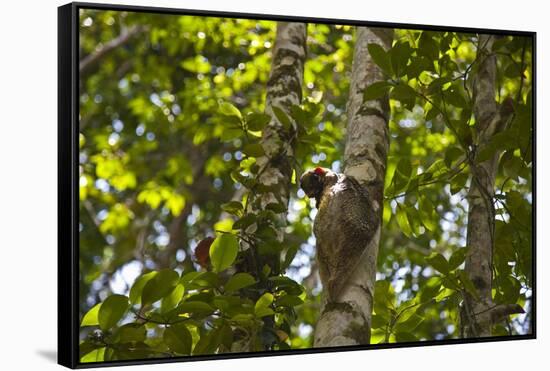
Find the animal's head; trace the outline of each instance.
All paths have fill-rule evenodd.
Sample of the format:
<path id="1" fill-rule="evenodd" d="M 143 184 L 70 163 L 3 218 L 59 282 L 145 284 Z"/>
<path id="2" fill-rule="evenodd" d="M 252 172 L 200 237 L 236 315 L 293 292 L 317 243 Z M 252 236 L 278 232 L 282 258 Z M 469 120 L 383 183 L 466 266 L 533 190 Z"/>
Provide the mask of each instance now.
<path id="1" fill-rule="evenodd" d="M 323 191 L 326 186 L 334 184 L 337 179 L 337 174 L 326 168 L 319 167 L 307 171 L 301 176 L 300 181 L 300 185 L 303 190 L 308 197 L 316 199 L 318 206 Z"/>

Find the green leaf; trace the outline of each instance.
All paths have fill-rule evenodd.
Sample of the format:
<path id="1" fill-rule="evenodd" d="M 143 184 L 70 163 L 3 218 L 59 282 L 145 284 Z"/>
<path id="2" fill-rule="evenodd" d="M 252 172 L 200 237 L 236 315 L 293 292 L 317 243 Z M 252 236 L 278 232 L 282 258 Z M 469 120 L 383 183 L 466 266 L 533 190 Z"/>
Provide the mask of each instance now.
<path id="1" fill-rule="evenodd" d="M 398 333 L 401 332 L 411 332 L 415 330 L 424 320 L 424 318 L 415 313 L 413 313 L 410 317 L 402 322 L 399 322 L 396 326 L 396 330 Z"/>
<path id="2" fill-rule="evenodd" d="M 407 109 L 410 111 L 414 108 L 416 100 L 416 93 L 414 89 L 407 84 L 401 83 L 394 88 L 391 93 L 390 98 L 397 100 Z"/>
<path id="3" fill-rule="evenodd" d="M 181 283 L 176 285 L 176 286 L 169 295 L 162 298 L 161 303 L 161 313 L 166 313 L 171 310 L 175 308 L 180 302 L 183 298 L 185 290 L 184 286 Z"/>
<path id="4" fill-rule="evenodd" d="M 249 143 L 251 144 L 246 144 L 243 148 L 243 153 L 251 157 L 259 157 L 264 156 L 265 152 L 261 144 L 257 143 Z"/>
<path id="5" fill-rule="evenodd" d="M 508 130 L 503 132 L 498 133 L 492 136 L 488 143 L 485 144 L 479 151 L 475 159 L 476 163 L 480 163 L 488 160 L 500 151 L 514 149 L 518 146 L 518 137 L 514 135 L 511 131 Z"/>
<path id="6" fill-rule="evenodd" d="M 129 307 L 129 301 L 128 297 L 121 295 L 115 295 L 110 296 L 104 301 L 99 309 L 98 314 L 98 320 L 100 328 L 104 331 L 108 330 L 117 324 L 120 319 L 124 316 Z"/>
<path id="7" fill-rule="evenodd" d="M 519 181 L 519 177 L 526 179 L 528 179 L 530 170 L 519 157 L 513 155 L 512 151 L 508 151 L 501 159 L 501 165 L 505 175 L 516 181 Z"/>
<path id="8" fill-rule="evenodd" d="M 270 202 L 272 203 L 268 203 L 265 207 L 266 210 L 270 210 L 277 214 L 284 213 L 287 211 L 287 207 L 284 204 L 276 202 Z"/>
<path id="9" fill-rule="evenodd" d="M 435 61 L 439 59 L 439 46 L 437 42 L 433 38 L 433 33 L 429 31 L 424 31 L 420 37 L 417 52 L 418 55 L 423 56 L 432 61 Z"/>
<path id="10" fill-rule="evenodd" d="M 96 362 L 100 362 L 104 361 L 104 356 L 106 348 L 102 347 L 94 350 L 81 357 L 80 361 L 81 363 Z"/>
<path id="11" fill-rule="evenodd" d="M 420 196 L 419 207 L 420 216 L 422 220 L 422 224 L 429 230 L 433 232 L 437 230 L 438 217 L 436 212 L 434 206 L 426 195 L 425 195 L 421 197 Z"/>
<path id="12" fill-rule="evenodd" d="M 263 294 L 257 301 L 255 305 L 254 312 L 256 316 L 257 317 L 261 317 L 269 315 L 274 314 L 273 310 L 269 307 L 273 302 L 274 298 L 272 294 L 268 292 L 268 293 Z"/>
<path id="13" fill-rule="evenodd" d="M 199 340 L 195 346 L 193 350 L 193 354 L 195 355 L 206 354 L 212 353 L 215 349 L 211 349 L 213 348 L 212 344 L 212 340 L 215 340 L 212 335 L 215 335 L 214 331 L 210 331 L 210 332 L 202 334 Z"/>
<path id="14" fill-rule="evenodd" d="M 267 316 L 273 315 L 276 313 L 270 308 L 263 307 L 261 308 L 257 308 L 259 309 L 255 310 L 255 315 L 257 318 L 261 318 Z"/>
<path id="15" fill-rule="evenodd" d="M 259 131 L 263 130 L 266 125 L 270 122 L 271 118 L 270 116 L 264 113 L 249 113 L 246 117 L 246 122 L 248 130 L 255 131 Z"/>
<path id="16" fill-rule="evenodd" d="M 377 44 L 372 43 L 367 46 L 370 55 L 375 63 L 388 75 L 392 75 L 392 70 L 391 65 L 390 58 L 388 54 L 381 46 Z"/>
<path id="17" fill-rule="evenodd" d="M 373 316 L 372 314 L 372 321 L 371 319 L 372 324 L 372 326 L 371 324 L 372 329 L 381 328 L 385 328 L 388 324 L 388 322 L 385 317 L 378 314 L 374 314 Z"/>
<path id="18" fill-rule="evenodd" d="M 211 261 L 214 271 L 219 272 L 224 270 L 231 266 L 236 259 L 239 248 L 239 244 L 237 239 L 235 235 L 225 233 L 216 237 L 210 248 L 209 252 Z"/>
<path id="19" fill-rule="evenodd" d="M 405 210 L 402 206 L 398 205 L 396 212 L 396 219 L 399 226 L 401 230 L 407 237 L 411 237 L 413 233 L 413 232 L 409 223 L 409 220 L 407 214 Z"/>
<path id="20" fill-rule="evenodd" d="M 192 337 L 187 327 L 184 323 L 177 323 L 165 329 L 163 335 L 163 339 L 167 346 L 173 351 L 177 353 L 182 354 L 188 355 L 191 353 L 192 341 Z"/>
<path id="21" fill-rule="evenodd" d="M 289 267 L 297 253 L 298 249 L 298 246 L 292 246 L 290 247 L 289 247 L 285 254 L 283 263 L 281 267 L 281 270 L 285 270 Z"/>
<path id="22" fill-rule="evenodd" d="M 212 302 L 214 307 L 219 309 L 225 312 L 225 311 L 240 310 L 242 307 L 243 302 L 241 302 L 241 298 L 237 296 L 218 295 L 213 298 Z"/>
<path id="23" fill-rule="evenodd" d="M 232 328 L 228 324 L 224 324 L 219 328 L 219 332 L 220 344 L 223 344 L 228 350 L 232 348 L 231 347 L 233 343 L 233 332 Z"/>
<path id="24" fill-rule="evenodd" d="M 409 183 L 412 172 L 412 167 L 409 158 L 404 157 L 399 160 L 391 182 L 394 188 L 394 192 L 398 193 L 405 189 Z"/>
<path id="25" fill-rule="evenodd" d="M 256 283 L 254 277 L 247 273 L 237 273 L 232 276 L 224 286 L 227 292 L 232 292 L 252 285 Z"/>
<path id="26" fill-rule="evenodd" d="M 212 272 L 200 272 L 199 274 L 192 278 L 189 284 L 189 289 L 200 288 L 211 288 L 219 286 L 219 277 L 216 273 Z"/>
<path id="27" fill-rule="evenodd" d="M 178 273 L 170 269 L 162 269 L 164 270 L 158 271 L 157 275 L 146 283 L 143 289 L 142 296 L 142 306 L 153 303 L 170 294 L 178 283 L 180 277 Z"/>
<path id="28" fill-rule="evenodd" d="M 464 154 L 463 150 L 458 147 L 454 146 L 447 148 L 446 152 L 445 150 L 444 162 L 447 167 L 447 168 L 451 168 L 452 164 L 461 156 Z"/>
<path id="29" fill-rule="evenodd" d="M 453 195 L 459 192 L 464 189 L 469 178 L 469 174 L 467 173 L 460 173 L 453 177 L 451 181 L 450 190 L 451 194 Z"/>
<path id="30" fill-rule="evenodd" d="M 436 107 L 431 107 L 427 113 L 426 112 L 425 119 L 427 121 L 433 121 L 437 116 L 440 112 L 438 108 Z"/>
<path id="31" fill-rule="evenodd" d="M 421 219 L 419 211 L 414 207 L 412 206 L 410 207 L 406 207 L 405 209 L 409 223 L 413 236 L 417 237 L 418 236 L 420 235 Z"/>
<path id="32" fill-rule="evenodd" d="M 428 279 L 422 287 L 422 290 L 420 296 L 421 301 L 425 302 L 432 298 L 436 297 L 440 290 L 441 286 L 441 281 L 440 277 L 434 276 Z"/>
<path id="33" fill-rule="evenodd" d="M 229 202 L 221 205 L 221 209 L 226 212 L 233 215 L 240 216 L 242 215 L 243 210 L 243 206 L 241 202 L 237 201 L 231 201 Z"/>
<path id="34" fill-rule="evenodd" d="M 276 306 L 281 306 L 292 307 L 300 305 L 304 303 L 304 302 L 300 297 L 293 295 L 283 295 L 276 300 Z"/>
<path id="35" fill-rule="evenodd" d="M 276 106 L 271 106 L 272 110 L 277 119 L 286 130 L 290 129 L 291 125 L 291 123 L 290 119 L 286 113 L 280 108 Z"/>
<path id="36" fill-rule="evenodd" d="M 380 280 L 375 282 L 374 298 L 374 303 L 373 307 L 376 314 L 382 316 L 385 322 L 389 322 L 392 317 L 391 311 L 393 311 L 395 299 L 395 295 L 392 287 L 388 281 L 384 280 Z"/>
<path id="37" fill-rule="evenodd" d="M 229 128 L 224 128 L 224 129 L 221 135 L 220 140 L 223 142 L 229 142 L 234 140 L 243 136 L 243 132 L 241 128 L 231 128 L 227 127 Z"/>
<path id="38" fill-rule="evenodd" d="M 450 267 L 448 261 L 441 254 L 437 253 L 433 253 L 433 254 L 426 258 L 426 261 L 434 268 L 438 271 L 444 274 L 448 274 L 450 271 Z"/>
<path id="39" fill-rule="evenodd" d="M 423 56 L 417 56 L 415 57 L 411 57 L 411 61 L 406 68 L 407 77 L 410 79 L 418 78 L 421 73 L 427 71 L 434 71 L 434 65 L 432 61 Z"/>
<path id="40" fill-rule="evenodd" d="M 88 326 L 94 326 L 99 325 L 98 314 L 100 308 L 102 303 L 98 303 L 89 310 L 83 317 L 80 325 L 81 327 Z"/>
<path id="41" fill-rule="evenodd" d="M 247 214 L 242 217 L 233 224 L 232 228 L 236 230 L 241 229 L 245 229 L 252 224 L 257 221 L 257 216 L 253 214 Z"/>
<path id="42" fill-rule="evenodd" d="M 449 270 L 453 270 L 457 268 L 464 262 L 467 255 L 467 253 L 469 249 L 466 247 L 462 247 L 464 248 L 458 248 L 452 255 L 449 261 Z"/>
<path id="43" fill-rule="evenodd" d="M 102 345 L 96 343 L 96 342 L 88 340 L 86 340 L 79 343 L 79 352 L 80 358 L 96 349 L 100 348 L 101 346 Z"/>
<path id="44" fill-rule="evenodd" d="M 372 100 L 381 98 L 386 94 L 387 94 L 392 87 L 393 86 L 389 83 L 385 81 L 380 81 L 372 84 L 367 87 L 364 92 L 364 100 Z"/>
<path id="45" fill-rule="evenodd" d="M 235 315 L 231 318 L 231 320 L 243 325 L 249 325 L 253 322 L 254 318 L 254 315 L 252 314 L 244 313 L 240 313 Z"/>
<path id="46" fill-rule="evenodd" d="M 469 105 L 466 99 L 466 94 L 463 89 L 461 85 L 455 85 L 450 88 L 444 92 L 444 97 L 445 95 L 446 102 L 456 107 L 467 109 Z"/>
<path id="47" fill-rule="evenodd" d="M 418 342 L 419 340 L 414 334 L 406 332 L 398 332 L 395 334 L 396 342 Z"/>
<path id="48" fill-rule="evenodd" d="M 146 331 L 145 325 L 141 324 L 133 323 L 129 323 L 124 325 L 117 329 L 116 333 L 114 335 L 114 339 L 116 339 L 116 342 L 123 343 L 136 342 L 140 342 L 145 341 L 146 337 Z"/>
<path id="49" fill-rule="evenodd" d="M 458 137 L 464 145 L 469 145 L 473 143 L 473 137 L 474 128 L 468 125 L 468 122 L 463 119 L 457 120 L 450 119 L 450 126 L 456 130 Z"/>
<path id="50" fill-rule="evenodd" d="M 141 302 L 141 297 L 144 287 L 146 283 L 157 275 L 157 271 L 152 271 L 141 276 L 136 280 L 131 289 L 129 296 L 131 305 L 137 304 Z"/>
<path id="51" fill-rule="evenodd" d="M 236 117 L 240 120 L 242 120 L 242 116 L 241 113 L 238 108 L 237 108 L 233 105 L 230 103 L 226 102 L 222 102 L 219 107 L 220 113 L 226 116 L 231 116 Z"/>
<path id="52" fill-rule="evenodd" d="M 209 314 L 214 312 L 214 308 L 207 303 L 202 301 L 187 301 L 177 306 L 177 312 L 181 314 L 186 313 L 193 313 Z"/>
<path id="53" fill-rule="evenodd" d="M 460 290 L 462 286 L 459 279 L 459 275 L 450 273 L 447 275 L 442 277 L 442 284 L 445 288 L 453 290 L 458 291 Z"/>
<path id="54" fill-rule="evenodd" d="M 200 276 L 205 272 L 197 272 L 193 271 L 185 274 L 181 277 L 180 281 L 186 288 L 188 284 L 189 284 L 195 279 L 199 276 Z"/>
<path id="55" fill-rule="evenodd" d="M 290 115 L 295 121 L 301 125 L 306 126 L 311 126 L 311 123 L 315 122 L 312 116 L 310 120 L 309 118 L 308 120 L 308 113 L 302 109 L 299 105 L 292 105 L 290 108 Z"/>
<path id="56" fill-rule="evenodd" d="M 426 173 L 431 173 L 433 178 L 436 178 L 446 173 L 448 169 L 445 165 L 443 160 L 442 159 L 438 159 L 432 163 L 426 171 Z"/>
<path id="57" fill-rule="evenodd" d="M 500 303 L 506 303 L 504 304 L 512 303 L 516 303 L 520 296 L 522 284 L 513 276 L 507 276 L 505 277 L 501 277 L 497 281 L 499 290 L 502 294 L 497 297 Z"/>
<path id="58" fill-rule="evenodd" d="M 449 300 L 452 295 L 457 293 L 456 292 L 455 289 L 450 289 L 445 286 L 447 285 L 444 285 L 445 287 L 444 289 L 439 291 L 437 295 L 435 296 L 435 300 L 436 302 L 440 302 L 444 300 Z M 443 284 L 443 280 L 442 283 Z"/>
<path id="59" fill-rule="evenodd" d="M 427 91 L 429 95 L 439 93 L 440 89 L 442 89 L 445 85 L 451 81 L 452 81 L 452 79 L 448 77 L 441 77 L 433 80 L 429 85 Z"/>
<path id="60" fill-rule="evenodd" d="M 412 48 L 410 46 L 407 42 L 397 42 L 392 48 L 389 53 L 391 61 L 392 68 L 397 78 L 405 75 L 406 67 L 412 52 Z"/>

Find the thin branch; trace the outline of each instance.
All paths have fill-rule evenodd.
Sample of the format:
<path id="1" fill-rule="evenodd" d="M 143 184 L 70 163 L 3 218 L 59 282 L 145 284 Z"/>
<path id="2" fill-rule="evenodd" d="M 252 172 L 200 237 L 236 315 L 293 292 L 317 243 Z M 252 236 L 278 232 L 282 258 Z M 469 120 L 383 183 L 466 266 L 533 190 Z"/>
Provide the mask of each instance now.
<path id="1" fill-rule="evenodd" d="M 438 183 L 443 182 L 447 182 L 462 172 L 467 165 L 465 163 L 465 159 L 461 160 L 455 167 L 448 172 L 441 175 L 441 177 L 427 181 L 423 183 L 419 183 L 416 189 L 400 193 L 401 194 L 386 196 L 383 198 L 386 200 L 391 200 L 399 198 L 407 195 L 414 192 L 418 191 L 418 188 Z M 418 177 L 422 176 L 424 173 L 418 175 Z"/>
<path id="2" fill-rule="evenodd" d="M 520 102 L 524 81 L 525 76 L 524 72 L 525 66 L 525 54 L 526 50 L 527 38 L 525 38 L 522 50 L 521 62 L 520 73 L 520 83 L 516 99 L 516 102 Z"/>
<path id="3" fill-rule="evenodd" d="M 94 52 L 86 56 L 80 60 L 79 66 L 79 70 L 81 75 L 88 73 L 92 67 L 96 64 L 106 55 L 112 51 L 129 42 L 132 37 L 146 30 L 146 27 L 140 26 L 134 26 L 130 28 L 122 31 L 122 33 L 117 37 L 111 40 L 98 49 Z"/>

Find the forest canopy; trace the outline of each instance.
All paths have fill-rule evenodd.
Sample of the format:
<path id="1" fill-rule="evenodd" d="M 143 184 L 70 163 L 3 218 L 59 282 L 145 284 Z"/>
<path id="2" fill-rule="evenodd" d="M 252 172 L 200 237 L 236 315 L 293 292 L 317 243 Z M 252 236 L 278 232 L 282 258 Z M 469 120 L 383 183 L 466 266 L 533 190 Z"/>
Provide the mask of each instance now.
<path id="1" fill-rule="evenodd" d="M 532 334 L 533 263 L 532 218 L 533 193 L 532 38 L 521 35 L 483 35 L 465 32 L 394 29 L 363 48 L 374 78 L 360 85 L 358 27 L 346 25 L 313 23 L 297 25 L 261 20 L 80 9 L 79 164 L 79 256 L 80 362 L 90 362 L 182 356 L 233 352 L 313 348 L 315 329 L 323 311 L 328 308 L 319 274 L 318 243 L 312 230 L 319 205 L 300 188 L 300 175 L 316 167 L 350 175 L 349 135 L 354 98 L 363 113 L 384 121 L 387 142 L 383 151 L 379 239 L 376 243 L 374 292 L 361 345 L 492 336 Z M 479 237 L 489 248 L 480 259 L 490 258 L 489 285 L 475 274 L 477 224 L 487 223 L 489 234 Z M 489 326 L 475 319 L 478 305 L 511 310 L 492 314 Z M 486 118 L 484 108 L 494 105 L 490 120 Z M 491 102 L 481 102 L 486 89 Z M 476 215 L 473 205 L 486 211 Z"/>

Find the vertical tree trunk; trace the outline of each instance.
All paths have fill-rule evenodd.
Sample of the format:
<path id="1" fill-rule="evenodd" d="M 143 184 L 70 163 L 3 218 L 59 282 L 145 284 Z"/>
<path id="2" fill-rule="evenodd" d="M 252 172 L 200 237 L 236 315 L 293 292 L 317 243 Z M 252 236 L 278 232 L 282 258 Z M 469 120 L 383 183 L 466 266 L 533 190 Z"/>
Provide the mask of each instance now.
<path id="1" fill-rule="evenodd" d="M 388 129 L 389 105 L 387 96 L 378 100 L 364 101 L 363 95 L 366 88 L 375 82 L 385 80 L 382 71 L 374 62 L 367 49 L 368 44 L 375 43 L 387 50 L 391 47 L 393 35 L 392 30 L 358 27 L 357 32 L 347 113 L 348 117 L 345 152 L 344 157 L 345 164 L 344 173 L 357 179 L 362 186 L 366 187 L 372 204 L 379 216 L 380 221 L 374 236 L 366 247 L 360 262 L 348 281 L 338 302 L 324 305 L 315 330 L 314 345 L 318 347 L 365 344 L 369 343 L 377 256 L 380 237 L 383 205 L 383 192 L 387 155 L 389 147 L 389 134 Z"/>
<path id="2" fill-rule="evenodd" d="M 493 204 L 494 188 L 499 156 L 502 152 L 498 151 L 492 157 L 482 162 L 476 161 L 476 155 L 470 162 L 472 177 L 468 197 L 469 204 L 467 234 L 467 245 L 470 249 L 465 264 L 465 270 L 468 277 L 473 283 L 477 292 L 477 297 L 471 294 L 466 294 L 462 316 L 462 326 L 463 334 L 467 337 L 477 337 L 490 336 L 493 323 L 504 316 L 523 311 L 518 305 L 494 305 L 492 299 L 492 263 L 495 223 L 495 212 Z M 495 36 L 485 35 L 480 35 L 478 45 L 478 60 L 479 66 L 473 82 L 473 109 L 476 122 L 476 128 L 478 140 L 477 155 L 483 149 L 494 135 L 505 129 L 513 111 L 512 102 L 507 100 L 500 108 L 495 100 L 496 90 L 496 57 L 491 51 Z"/>
<path id="3" fill-rule="evenodd" d="M 272 108 L 277 107 L 289 116 L 291 106 L 300 104 L 302 99 L 302 93 L 304 66 L 306 55 L 306 34 L 307 26 L 303 23 L 278 22 L 273 52 L 271 71 L 267 84 L 266 105 L 265 112 L 271 116 L 271 120 L 263 131 L 261 142 L 265 155 L 258 158 L 257 162 L 259 169 L 258 181 L 268 192 L 262 193 L 258 203 L 252 206 L 252 212 L 259 213 L 270 203 L 278 203 L 288 208 L 292 170 L 291 158 L 294 154 L 294 143 L 292 139 L 295 133 L 293 128 L 288 129 L 278 120 Z M 233 343 L 232 352 L 255 351 L 252 336 Z M 277 223 L 279 227 L 277 233 L 278 240 L 282 242 L 286 223 L 286 211 L 277 215 Z M 265 323 L 273 322 L 272 316 L 262 318 Z"/>
<path id="4" fill-rule="evenodd" d="M 306 23 L 296 23 L 278 22 L 272 60 L 272 65 L 269 79 L 267 83 L 267 91 L 265 112 L 273 117 L 263 132 L 261 143 L 266 155 L 258 158 L 257 162 L 261 170 L 259 182 L 272 190 L 262 195 L 260 210 L 268 204 L 273 202 L 288 205 L 292 168 L 290 160 L 294 153 L 293 146 L 289 140 L 294 134 L 285 129 L 274 114 L 273 107 L 277 107 L 289 115 L 291 106 L 300 104 L 302 99 L 302 93 L 304 66 L 306 55 Z M 283 226 L 285 223 L 285 215 L 281 213 L 280 217 Z"/>

